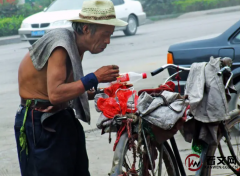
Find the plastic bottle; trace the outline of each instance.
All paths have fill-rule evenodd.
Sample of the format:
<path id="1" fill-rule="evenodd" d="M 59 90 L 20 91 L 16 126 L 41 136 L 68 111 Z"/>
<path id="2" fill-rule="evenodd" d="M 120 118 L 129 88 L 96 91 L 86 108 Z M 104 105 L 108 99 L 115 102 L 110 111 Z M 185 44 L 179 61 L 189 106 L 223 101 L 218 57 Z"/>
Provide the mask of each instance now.
<path id="1" fill-rule="evenodd" d="M 146 73 L 142 73 L 128 72 L 129 73 L 124 73 L 120 74 L 120 75 L 117 79 L 117 81 L 112 82 L 112 83 L 121 82 L 126 82 L 130 84 L 136 83 L 138 81 L 142 79 L 146 79 L 147 78 L 147 74 Z M 100 83 L 98 87 L 101 88 L 105 88 L 111 86 L 111 83 L 105 83 Z"/>
<path id="2" fill-rule="evenodd" d="M 147 74 L 145 73 L 141 73 L 141 74 L 133 72 L 130 72 L 121 74 L 120 75 L 117 79 L 117 82 L 128 82 L 132 84 L 142 79 L 146 79 L 147 78 Z"/>

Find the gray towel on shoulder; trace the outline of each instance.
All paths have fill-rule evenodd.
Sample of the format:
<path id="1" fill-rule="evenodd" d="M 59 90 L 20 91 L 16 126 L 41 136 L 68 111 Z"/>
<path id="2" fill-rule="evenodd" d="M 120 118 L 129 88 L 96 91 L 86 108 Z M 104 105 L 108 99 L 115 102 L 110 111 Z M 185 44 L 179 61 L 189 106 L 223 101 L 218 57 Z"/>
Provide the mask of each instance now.
<path id="1" fill-rule="evenodd" d="M 80 79 L 84 76 L 80 57 L 77 46 L 75 40 L 75 33 L 67 29 L 56 29 L 47 33 L 30 47 L 29 49 L 31 58 L 34 66 L 37 70 L 41 70 L 44 67 L 52 53 L 54 49 L 58 47 L 62 47 L 65 48 L 71 61 L 73 70 L 74 80 L 74 81 L 78 81 Z M 89 123 L 90 125 L 90 114 L 88 98 L 87 92 L 86 92 L 73 100 L 73 108 L 75 109 L 77 118 Z M 50 115 L 48 115 L 41 120 L 43 121 L 52 114 L 50 113 L 49 112 Z"/>

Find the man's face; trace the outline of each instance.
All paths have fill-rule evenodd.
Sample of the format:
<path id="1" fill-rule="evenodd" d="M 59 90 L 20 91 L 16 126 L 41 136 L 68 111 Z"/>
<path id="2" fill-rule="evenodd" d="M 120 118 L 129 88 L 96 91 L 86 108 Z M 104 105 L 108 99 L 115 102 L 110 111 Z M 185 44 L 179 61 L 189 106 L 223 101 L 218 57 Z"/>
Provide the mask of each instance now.
<path id="1" fill-rule="evenodd" d="M 115 26 L 103 25 L 99 25 L 96 30 L 95 34 L 91 35 L 91 34 L 87 36 L 88 40 L 89 48 L 88 46 L 89 51 L 93 54 L 96 54 L 104 51 L 104 50 L 110 42 L 110 38 L 114 31 Z"/>

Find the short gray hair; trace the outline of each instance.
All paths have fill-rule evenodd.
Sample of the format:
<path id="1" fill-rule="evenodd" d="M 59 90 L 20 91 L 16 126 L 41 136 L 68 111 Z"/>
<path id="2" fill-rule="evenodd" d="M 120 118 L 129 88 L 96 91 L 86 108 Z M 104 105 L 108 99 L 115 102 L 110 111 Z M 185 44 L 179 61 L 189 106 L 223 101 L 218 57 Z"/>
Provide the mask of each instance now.
<path id="1" fill-rule="evenodd" d="M 83 26 L 86 25 L 87 25 L 91 32 L 91 35 L 94 35 L 97 29 L 98 25 L 96 24 L 87 23 L 77 22 L 72 22 L 72 26 L 73 30 L 79 34 L 79 35 L 83 35 Z"/>

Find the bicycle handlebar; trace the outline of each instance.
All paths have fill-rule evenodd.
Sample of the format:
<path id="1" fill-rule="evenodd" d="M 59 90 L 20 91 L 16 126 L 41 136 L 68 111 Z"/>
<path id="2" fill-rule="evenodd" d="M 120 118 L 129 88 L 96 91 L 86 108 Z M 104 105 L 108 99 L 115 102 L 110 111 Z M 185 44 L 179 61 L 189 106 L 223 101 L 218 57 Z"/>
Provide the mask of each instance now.
<path id="1" fill-rule="evenodd" d="M 167 68 L 175 68 L 181 70 L 179 71 L 183 70 L 186 71 L 190 71 L 190 68 L 182 67 L 177 65 L 171 64 L 168 64 L 164 65 L 156 70 L 151 72 L 151 75 L 154 76 L 158 74 Z M 228 66 L 226 66 L 222 68 L 221 69 L 217 74 L 219 76 L 221 76 L 227 73 L 230 74 L 230 75 L 225 86 L 225 88 L 226 90 L 229 84 L 231 79 L 232 79 L 233 75 L 232 71 L 231 73 L 231 68 Z M 172 76 L 174 75 L 170 76 L 170 79 Z M 165 81 L 166 82 L 169 78 Z M 179 72 L 180 71 L 176 72 L 179 73 Z"/>
<path id="2" fill-rule="evenodd" d="M 177 65 L 171 64 L 168 64 L 164 65 L 156 70 L 151 72 L 151 75 L 154 76 L 161 72 L 167 68 L 175 68 L 180 70 L 189 71 L 190 71 L 190 68 L 182 67 Z"/>

